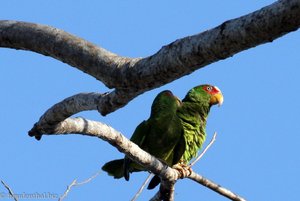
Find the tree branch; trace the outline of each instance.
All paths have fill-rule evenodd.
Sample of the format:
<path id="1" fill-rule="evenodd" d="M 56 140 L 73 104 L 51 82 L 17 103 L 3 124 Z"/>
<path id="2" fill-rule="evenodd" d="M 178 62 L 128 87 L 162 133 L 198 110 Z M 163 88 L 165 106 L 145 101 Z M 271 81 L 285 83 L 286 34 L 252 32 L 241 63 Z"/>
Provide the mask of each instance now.
<path id="1" fill-rule="evenodd" d="M 150 173 L 146 179 L 143 183 L 141 187 L 140 187 L 138 191 L 131 200 L 132 201 L 136 201 L 137 199 L 140 195 L 150 180 L 153 178 L 154 174 Z"/>
<path id="2" fill-rule="evenodd" d="M 0 47 L 4 47 L 34 51 L 55 58 L 71 65 L 103 82 L 107 87 L 117 89 L 100 101 L 98 108 L 101 114 L 105 115 L 125 105 L 135 97 L 144 92 L 163 85 L 181 77 L 214 62 L 227 58 L 239 52 L 264 43 L 270 42 L 289 32 L 297 30 L 300 25 L 300 4 L 299 0 L 282 0 L 274 3 L 250 14 L 234 19 L 225 22 L 219 26 L 204 32 L 177 40 L 170 44 L 163 47 L 154 55 L 144 58 L 128 58 L 119 56 L 80 38 L 76 37 L 61 30 L 48 26 L 16 21 L 0 21 Z"/>
<path id="3" fill-rule="evenodd" d="M 167 201 L 174 201 L 174 199 L 175 185 L 176 181 L 167 181 L 163 179 L 160 185 L 160 189 L 159 190 L 150 200 L 151 201 L 162 201 L 160 200 Z"/>
<path id="4" fill-rule="evenodd" d="M 29 132 L 30 136 L 49 135 L 76 134 L 78 134 L 101 138 L 111 144 L 115 147 L 121 152 L 127 155 L 131 159 L 137 162 L 142 165 L 147 169 L 155 174 L 159 175 L 167 180 L 173 181 L 178 179 L 180 173 L 164 164 L 154 157 L 148 153 L 141 149 L 137 145 L 133 143 L 120 133 L 113 128 L 107 125 L 100 122 L 92 121 L 79 117 L 77 118 L 69 118 L 57 124 L 50 128 L 50 127 L 41 130 L 35 125 Z"/>
<path id="5" fill-rule="evenodd" d="M 169 184 L 165 182 L 163 184 L 162 182 L 160 189 L 151 200 L 152 201 L 168 200 L 170 198 L 174 199 L 174 195 L 171 194 L 174 194 L 174 185 L 173 185 L 169 183 Z M 211 141 L 210 142 L 202 152 L 189 166 L 192 167 L 195 163 L 201 159 L 206 152 L 211 146 L 214 142 L 216 138 L 217 133 L 215 132 Z M 188 175 L 192 173 L 191 169 L 190 169 L 188 174 L 183 174 L 187 177 L 188 177 L 190 176 Z M 170 189 L 169 190 L 167 186 L 166 188 L 166 184 L 168 184 Z M 169 196 L 164 196 L 166 195 L 171 195 Z M 166 191 L 167 190 L 169 191 Z"/>
<path id="6" fill-rule="evenodd" d="M 162 178 L 160 188 L 156 195 L 153 197 L 159 200 L 168 201 L 174 201 L 174 197 L 175 187 L 176 179 L 175 181 L 171 181 L 163 179 Z M 152 198 L 151 201 L 153 201 Z"/>
<path id="7" fill-rule="evenodd" d="M 39 136 L 38 132 L 36 132 L 35 135 L 28 134 L 31 136 L 35 136 L 36 140 L 40 140 L 43 132 L 43 130 L 51 130 L 54 126 L 60 122 L 64 121 L 67 118 L 73 115 L 82 111 L 91 110 L 97 110 L 97 106 L 99 102 L 99 100 L 105 96 L 107 94 L 93 93 L 80 93 L 65 99 L 62 101 L 56 104 L 49 109 L 41 116 L 39 120 L 35 125 L 35 129 L 41 131 Z"/>
<path id="8" fill-rule="evenodd" d="M 81 182 L 77 182 L 77 179 L 73 180 L 71 184 L 67 186 L 67 188 L 63 195 L 59 198 L 59 201 L 61 201 L 65 198 L 66 198 L 68 194 L 73 186 L 78 186 L 83 185 L 90 182 L 91 181 L 97 177 L 100 173 L 100 171 L 98 171 L 98 172 L 89 178 Z"/>
<path id="9" fill-rule="evenodd" d="M 34 136 L 39 139 L 39 136 L 45 135 L 49 135 L 74 134 L 78 134 L 101 138 L 111 144 L 115 147 L 121 152 L 127 155 L 129 158 L 145 167 L 148 170 L 155 174 L 160 176 L 163 180 L 160 191 L 160 197 L 166 200 L 172 200 L 174 188 L 175 181 L 180 177 L 180 173 L 176 170 L 171 168 L 164 164 L 153 156 L 143 150 L 129 140 L 119 132 L 113 128 L 107 125 L 100 122 L 92 121 L 79 117 L 77 118 L 68 118 L 61 122 L 50 127 L 40 129 L 37 123 L 29 132 L 29 136 Z M 67 193 L 73 185 L 69 185 L 72 186 L 67 188 Z M 77 181 L 75 180 L 72 184 Z"/>
<path id="10" fill-rule="evenodd" d="M 77 181 L 75 178 L 70 185 L 68 185 L 66 190 L 62 196 L 58 199 L 58 201 L 62 201 L 65 197 L 67 197 L 68 194 L 73 186 L 75 186 Z"/>
<path id="11" fill-rule="evenodd" d="M 194 172 L 193 172 L 187 177 L 206 187 L 228 198 L 234 201 L 246 201 L 245 199 L 241 197 L 236 194 L 235 194 L 229 190 L 209 180 L 198 174 Z"/>
<path id="12" fill-rule="evenodd" d="M 123 65 L 131 60 L 124 57 L 120 57 L 115 54 L 93 44 L 85 40 L 53 27 L 49 26 L 31 23 L 17 21 L 3 20 L 0 23 L 0 47 L 7 47 L 16 49 L 29 50 L 42 54 L 46 56 L 50 56 L 61 61 L 77 68 L 82 71 L 87 73 L 92 76 L 101 81 L 108 87 L 112 88 L 119 82 L 115 79 L 119 71 L 116 71 L 114 75 L 113 71 L 117 69 L 120 64 Z"/>
<path id="13" fill-rule="evenodd" d="M 155 174 L 159 175 L 163 178 L 159 198 L 163 196 L 165 200 L 173 200 L 174 184 L 179 175 L 177 171 L 163 164 L 158 160 L 132 143 L 121 134 L 112 128 L 99 122 L 90 121 L 82 118 L 67 118 L 76 113 L 85 110 L 98 110 L 103 116 L 125 105 L 134 98 L 142 93 L 170 82 L 214 62 L 227 58 L 239 52 L 264 43 L 270 42 L 289 32 L 297 30 L 300 25 L 300 0 L 281 0 L 250 14 L 227 21 L 215 28 L 198 34 L 177 40 L 163 47 L 154 55 L 144 58 L 128 58 L 119 56 L 89 42 L 58 29 L 52 27 L 30 23 L 4 20 L 0 22 L 0 47 L 28 50 L 50 56 L 77 68 L 101 81 L 109 88 L 115 88 L 113 92 L 102 94 L 91 93 L 87 94 L 79 94 L 69 98 L 55 105 L 44 114 L 28 134 L 38 139 L 44 134 L 65 134 L 78 133 L 84 135 L 95 136 L 107 141 L 133 160 L 139 163 Z M 225 189 L 192 172 L 190 178 L 217 191 L 232 196 Z M 244 200 L 233 194 L 232 200 Z"/>
<path id="14" fill-rule="evenodd" d="M 18 201 L 18 199 L 15 195 L 10 187 L 2 180 L 1 181 L 1 182 L 3 185 L 8 191 L 10 196 L 16 201 Z"/>
<path id="15" fill-rule="evenodd" d="M 176 170 L 169 167 L 161 162 L 153 156 L 141 149 L 135 144 L 133 143 L 120 133 L 113 128 L 107 125 L 100 122 L 93 121 L 82 118 L 69 118 L 53 126 L 53 127 L 42 131 L 34 127 L 30 131 L 33 136 L 36 131 L 40 135 L 42 134 L 47 135 L 78 134 L 101 138 L 111 144 L 115 147 L 121 152 L 127 155 L 129 158 L 142 165 L 148 170 L 162 178 L 162 183 L 159 191 L 153 199 L 154 200 L 158 199 L 163 200 L 174 200 L 174 185 L 176 181 L 180 178 L 180 173 Z M 232 198 L 243 200 L 243 199 L 224 188 L 212 182 L 193 172 L 187 177 L 231 199 Z"/>

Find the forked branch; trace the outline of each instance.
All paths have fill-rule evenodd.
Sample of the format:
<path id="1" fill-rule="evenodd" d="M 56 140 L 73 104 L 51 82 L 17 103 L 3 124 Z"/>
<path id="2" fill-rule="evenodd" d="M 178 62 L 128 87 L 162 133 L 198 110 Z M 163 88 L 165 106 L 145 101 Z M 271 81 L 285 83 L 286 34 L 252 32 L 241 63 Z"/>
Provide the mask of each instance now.
<path id="1" fill-rule="evenodd" d="M 41 134 L 48 135 L 77 134 L 85 135 L 100 138 L 111 144 L 115 147 L 121 152 L 125 154 L 133 160 L 138 163 L 144 166 L 148 170 L 161 177 L 163 180 L 160 191 L 159 192 L 154 200 L 158 198 L 160 199 L 171 200 L 173 199 L 174 185 L 176 181 L 180 178 L 180 173 L 176 170 L 169 167 L 161 162 L 157 159 L 138 147 L 137 145 L 133 143 L 120 133 L 113 128 L 107 125 L 100 122 L 93 121 L 82 118 L 69 118 L 52 127 L 45 130 L 38 130 L 35 126 L 30 132 L 33 136 L 36 131 L 40 136 Z M 227 197 L 231 198 L 231 191 L 224 188 L 221 188 L 216 184 L 210 181 L 195 173 L 192 173 L 188 178 L 192 179 L 205 186 Z M 229 195 L 226 193 L 229 192 Z M 46 132 L 48 133 L 41 133 Z"/>
<path id="2" fill-rule="evenodd" d="M 125 105 L 137 96 L 147 91 L 170 82 L 214 62 L 230 57 L 237 53 L 264 43 L 270 42 L 289 32 L 297 30 L 300 25 L 300 0 L 281 0 L 245 16 L 227 21 L 216 27 L 198 34 L 177 40 L 163 47 L 155 54 L 145 58 L 129 58 L 119 56 L 80 38 L 58 29 L 48 26 L 30 23 L 4 20 L 0 21 L 0 47 L 28 50 L 58 59 L 94 77 L 105 84 L 109 88 L 115 88 L 111 92 L 100 94 L 93 93 L 76 95 L 65 100 L 49 109 L 40 119 L 29 133 L 38 139 L 44 134 L 67 134 L 76 133 L 98 137 L 110 143 L 133 160 L 141 164 L 154 173 L 161 176 L 163 180 L 161 187 L 168 190 L 163 196 L 172 201 L 172 190 L 179 175 L 177 171 L 163 164 L 158 160 L 132 143 L 121 134 L 112 128 L 99 122 L 90 121 L 82 118 L 67 118 L 76 113 L 85 110 L 98 110 L 103 116 L 110 113 Z M 190 178 L 217 191 L 219 190 L 226 193 L 222 188 L 215 184 L 209 182 L 193 172 Z M 236 196 L 232 196 L 233 200 L 244 200 Z"/>
<path id="3" fill-rule="evenodd" d="M 77 182 L 77 179 L 73 180 L 71 184 L 67 186 L 67 188 L 63 195 L 61 196 L 60 197 L 58 201 L 61 201 L 65 199 L 71 190 L 72 187 L 77 186 L 83 185 L 88 183 L 97 177 L 100 173 L 100 171 L 97 172 L 97 173 L 85 180 L 81 182 Z"/>
<path id="4" fill-rule="evenodd" d="M 195 71 L 214 62 L 230 57 L 237 53 L 264 43 L 270 42 L 280 37 L 285 34 L 298 29 L 300 25 L 300 4 L 299 0 L 281 0 L 259 10 L 244 16 L 235 19 L 229 20 L 214 28 L 195 35 L 186 37 L 175 41 L 163 47 L 155 54 L 145 58 L 128 58 L 119 56 L 80 38 L 58 29 L 48 26 L 30 23 L 4 20 L 0 21 L 0 47 L 4 47 L 34 51 L 41 54 L 55 58 L 72 66 L 94 77 L 104 83 L 107 87 L 116 89 L 101 99 L 98 104 L 98 109 L 102 115 L 108 114 L 125 105 L 134 98 L 144 92 L 163 85 Z"/>

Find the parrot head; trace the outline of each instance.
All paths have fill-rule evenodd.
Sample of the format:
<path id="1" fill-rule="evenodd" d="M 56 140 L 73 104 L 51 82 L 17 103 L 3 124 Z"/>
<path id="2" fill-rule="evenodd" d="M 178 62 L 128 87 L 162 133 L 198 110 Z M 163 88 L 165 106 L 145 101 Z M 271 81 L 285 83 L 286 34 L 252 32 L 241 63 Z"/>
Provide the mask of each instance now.
<path id="1" fill-rule="evenodd" d="M 210 106 L 218 104 L 220 107 L 222 104 L 224 99 L 221 91 L 218 87 L 206 84 L 204 85 L 200 85 L 193 88 L 189 91 L 183 101 L 199 102 L 204 104 L 208 104 Z"/>
<path id="2" fill-rule="evenodd" d="M 203 90 L 207 92 L 210 96 L 210 105 L 213 105 L 218 104 L 218 106 L 221 106 L 223 103 L 224 99 L 221 91 L 218 87 L 209 85 L 205 85 L 201 87 L 203 88 Z"/>

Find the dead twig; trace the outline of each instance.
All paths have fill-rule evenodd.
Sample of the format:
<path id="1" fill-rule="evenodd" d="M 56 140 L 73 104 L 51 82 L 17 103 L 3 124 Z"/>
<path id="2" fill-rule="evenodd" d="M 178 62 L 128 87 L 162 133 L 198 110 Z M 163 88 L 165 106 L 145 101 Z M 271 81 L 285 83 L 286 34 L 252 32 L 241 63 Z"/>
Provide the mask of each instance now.
<path id="1" fill-rule="evenodd" d="M 140 188 L 133 198 L 132 197 L 131 201 L 136 201 L 137 199 L 140 195 L 150 180 L 155 175 L 151 173 L 150 173 Z"/>
<path id="2" fill-rule="evenodd" d="M 91 181 L 99 175 L 101 171 L 99 171 L 92 176 L 85 180 L 81 182 L 77 182 L 77 179 L 73 180 L 71 184 L 67 186 L 67 188 L 63 195 L 60 197 L 58 201 L 61 201 L 66 198 L 68 194 L 71 190 L 72 187 L 77 186 L 83 185 L 90 182 Z"/>
<path id="3" fill-rule="evenodd" d="M 18 201 L 18 199 L 15 195 L 10 187 L 2 180 L 1 181 L 1 182 L 3 185 L 8 191 L 10 196 L 16 201 Z"/>

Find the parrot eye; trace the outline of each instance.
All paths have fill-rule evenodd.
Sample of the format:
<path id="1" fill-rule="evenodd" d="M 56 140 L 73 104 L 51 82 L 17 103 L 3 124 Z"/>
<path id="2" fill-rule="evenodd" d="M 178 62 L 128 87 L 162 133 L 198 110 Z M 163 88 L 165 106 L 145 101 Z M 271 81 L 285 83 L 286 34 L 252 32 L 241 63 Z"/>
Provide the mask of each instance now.
<path id="1" fill-rule="evenodd" d="M 206 87 L 207 91 L 211 92 L 212 90 L 212 86 L 208 86 Z"/>

